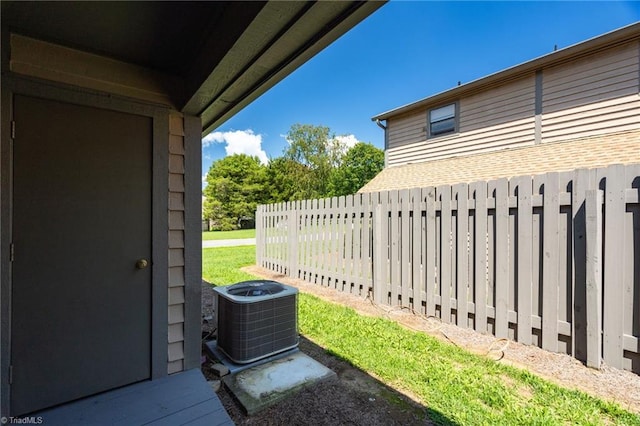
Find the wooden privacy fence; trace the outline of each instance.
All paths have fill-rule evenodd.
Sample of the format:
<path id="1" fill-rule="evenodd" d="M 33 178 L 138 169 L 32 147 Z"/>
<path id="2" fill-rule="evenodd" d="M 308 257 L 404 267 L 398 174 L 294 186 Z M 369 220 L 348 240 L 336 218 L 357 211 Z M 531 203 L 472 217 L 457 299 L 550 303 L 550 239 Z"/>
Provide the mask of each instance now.
<path id="1" fill-rule="evenodd" d="M 599 368 L 601 360 L 614 367 L 640 372 L 640 165 L 614 165 L 606 168 L 501 179 L 490 181 L 353 195 L 336 198 L 293 202 L 259 206 L 257 212 L 257 261 L 260 266 L 313 283 L 364 296 L 370 294 L 378 304 L 408 306 L 426 315 L 439 317 L 444 322 L 537 346 L 549 351 L 566 353 Z"/>

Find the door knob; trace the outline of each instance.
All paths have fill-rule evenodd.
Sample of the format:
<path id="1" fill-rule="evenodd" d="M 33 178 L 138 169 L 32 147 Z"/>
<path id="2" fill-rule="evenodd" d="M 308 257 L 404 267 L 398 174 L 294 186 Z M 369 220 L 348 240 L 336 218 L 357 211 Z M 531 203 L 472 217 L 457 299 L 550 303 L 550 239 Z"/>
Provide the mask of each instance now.
<path id="1" fill-rule="evenodd" d="M 145 259 L 139 259 L 136 263 L 136 268 L 139 269 L 145 269 L 148 265 L 148 261 Z"/>

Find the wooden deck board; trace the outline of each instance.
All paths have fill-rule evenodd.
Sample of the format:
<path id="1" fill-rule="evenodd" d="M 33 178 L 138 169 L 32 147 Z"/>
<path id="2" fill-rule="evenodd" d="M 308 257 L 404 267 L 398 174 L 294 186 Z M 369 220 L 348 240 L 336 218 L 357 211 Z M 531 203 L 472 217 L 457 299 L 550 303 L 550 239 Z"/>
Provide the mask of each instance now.
<path id="1" fill-rule="evenodd" d="M 59 425 L 87 424 L 96 425 L 188 425 L 206 424 L 214 426 L 234 425 L 217 396 L 198 369 L 193 369 L 153 381 L 142 382 L 42 411 L 33 415 L 42 417 L 46 424 Z"/>

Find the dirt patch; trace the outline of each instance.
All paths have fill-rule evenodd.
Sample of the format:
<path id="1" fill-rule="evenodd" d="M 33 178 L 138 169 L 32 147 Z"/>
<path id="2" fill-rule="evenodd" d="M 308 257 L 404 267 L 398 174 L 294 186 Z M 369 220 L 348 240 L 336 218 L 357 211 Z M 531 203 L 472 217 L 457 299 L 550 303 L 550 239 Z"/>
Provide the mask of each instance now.
<path id="1" fill-rule="evenodd" d="M 605 365 L 599 370 L 587 368 L 579 361 L 567 355 L 551 353 L 536 347 L 505 340 L 497 340 L 492 336 L 461 328 L 432 319 L 427 320 L 408 311 L 375 305 L 367 298 L 316 285 L 297 279 L 292 279 L 257 266 L 242 268 L 246 272 L 261 278 L 279 281 L 326 300 L 351 307 L 363 315 L 387 317 L 410 329 L 422 331 L 475 353 L 486 356 L 498 362 L 526 369 L 539 376 L 567 388 L 576 389 L 605 400 L 616 402 L 629 411 L 640 413 L 640 376 L 630 372 L 616 369 Z M 441 414 L 421 405 L 410 397 L 388 386 L 344 361 L 333 356 L 317 345 L 303 338 L 300 345 L 301 350 L 337 373 L 338 378 L 315 385 L 300 392 L 293 397 L 257 415 L 246 417 L 224 388 L 219 391 L 220 398 L 235 422 L 240 425 L 249 424 L 333 425 L 337 424 L 392 425 L 431 424 L 428 419 L 447 424 L 447 419 Z M 213 296 L 210 285 L 203 285 L 203 316 L 212 315 Z M 202 329 L 207 333 L 211 331 L 206 322 Z M 208 377 L 213 377 L 204 366 L 203 370 Z M 530 390 L 520 389 L 525 396 Z"/>

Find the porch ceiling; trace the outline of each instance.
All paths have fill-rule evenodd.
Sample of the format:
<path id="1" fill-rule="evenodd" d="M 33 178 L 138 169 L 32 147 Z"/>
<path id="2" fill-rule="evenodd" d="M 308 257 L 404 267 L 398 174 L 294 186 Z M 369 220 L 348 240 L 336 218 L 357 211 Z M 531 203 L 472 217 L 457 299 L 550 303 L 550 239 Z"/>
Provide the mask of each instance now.
<path id="1" fill-rule="evenodd" d="M 188 114 L 203 117 L 203 135 L 218 126 L 382 5 L 383 1 L 300 2 L 282 1 L 254 2 L 221 1 L 199 2 L 41 2 L 1 1 L 2 33 L 11 32 L 130 63 L 176 77 L 182 83 L 169 94 L 176 108 Z"/>

